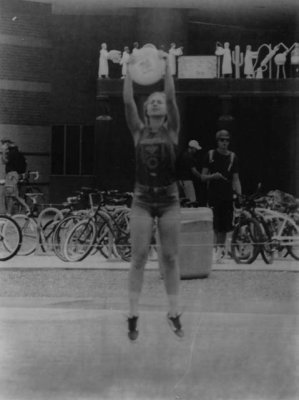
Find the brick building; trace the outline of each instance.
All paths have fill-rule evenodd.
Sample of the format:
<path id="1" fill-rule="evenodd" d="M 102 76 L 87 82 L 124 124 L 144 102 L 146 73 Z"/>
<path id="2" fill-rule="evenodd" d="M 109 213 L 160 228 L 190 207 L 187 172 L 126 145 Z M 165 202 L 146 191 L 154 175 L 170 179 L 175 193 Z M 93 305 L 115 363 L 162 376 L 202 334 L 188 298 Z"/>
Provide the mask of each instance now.
<path id="1" fill-rule="evenodd" d="M 184 46 L 184 54 L 214 54 L 216 40 L 231 42 L 232 49 L 238 43 L 243 51 L 248 43 L 255 49 L 262 43 L 285 43 L 289 45 L 299 40 L 298 31 L 299 12 L 297 2 L 292 0 L 281 2 L 266 0 L 247 2 L 227 0 L 222 7 L 219 2 L 153 0 L 148 4 L 135 0 L 123 2 L 119 0 L 44 0 L 36 1 L 14 0 L 0 0 L 0 137 L 11 136 L 27 155 L 29 168 L 41 172 L 40 183 L 52 202 L 59 202 L 81 185 L 96 185 L 129 190 L 133 186 L 134 156 L 131 138 L 125 124 L 121 94 L 120 66 L 110 63 L 110 81 L 97 81 L 98 55 L 100 44 L 105 41 L 111 49 L 121 49 L 137 40 L 142 44 L 149 42 L 167 47 L 171 41 Z M 298 139 L 299 99 L 299 79 L 289 79 L 175 80 L 182 119 L 181 147 L 191 138 L 197 139 L 206 150 L 213 146 L 215 132 L 225 115 L 232 116 L 230 128 L 233 133 L 233 146 L 240 156 L 241 178 L 245 191 L 253 191 L 258 182 L 262 182 L 265 189 L 277 188 L 299 195 L 299 146 Z M 96 118 L 106 112 L 113 118 L 107 123 Z M 149 88 L 137 88 L 140 101 L 146 94 Z"/>

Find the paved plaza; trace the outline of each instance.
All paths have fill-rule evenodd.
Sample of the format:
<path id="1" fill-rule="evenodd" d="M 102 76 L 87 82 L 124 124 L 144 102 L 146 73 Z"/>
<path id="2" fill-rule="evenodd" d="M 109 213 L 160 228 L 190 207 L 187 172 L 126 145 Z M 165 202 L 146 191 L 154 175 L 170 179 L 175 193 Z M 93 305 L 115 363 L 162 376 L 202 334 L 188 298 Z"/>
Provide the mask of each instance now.
<path id="1" fill-rule="evenodd" d="M 184 340 L 178 340 L 169 329 L 166 320 L 167 303 L 163 285 L 156 261 L 149 261 L 146 272 L 140 310 L 140 334 L 136 343 L 131 343 L 127 338 L 126 314 L 127 306 L 126 282 L 129 263 L 117 261 L 106 261 L 95 255 L 80 263 L 65 263 L 52 256 L 16 257 L 0 264 L 0 400 L 90 400 L 199 400 L 295 400 L 299 398 L 299 330 L 298 315 L 299 283 L 298 264 L 290 259 L 277 260 L 269 267 L 260 260 L 251 265 L 238 265 L 227 259 L 223 264 L 213 265 L 208 279 L 181 280 L 182 321 L 185 331 Z"/>

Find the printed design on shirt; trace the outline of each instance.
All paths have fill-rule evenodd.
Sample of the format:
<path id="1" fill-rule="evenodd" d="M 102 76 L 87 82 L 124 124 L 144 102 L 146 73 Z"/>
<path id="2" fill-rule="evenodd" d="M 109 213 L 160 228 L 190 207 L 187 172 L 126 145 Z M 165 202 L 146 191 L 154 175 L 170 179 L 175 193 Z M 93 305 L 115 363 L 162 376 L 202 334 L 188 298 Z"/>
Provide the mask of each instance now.
<path id="1" fill-rule="evenodd" d="M 151 176 L 157 176 L 158 172 L 161 168 L 162 165 L 164 161 L 165 163 L 164 156 L 164 143 L 142 143 L 141 146 L 141 153 L 142 159 L 146 168 Z"/>

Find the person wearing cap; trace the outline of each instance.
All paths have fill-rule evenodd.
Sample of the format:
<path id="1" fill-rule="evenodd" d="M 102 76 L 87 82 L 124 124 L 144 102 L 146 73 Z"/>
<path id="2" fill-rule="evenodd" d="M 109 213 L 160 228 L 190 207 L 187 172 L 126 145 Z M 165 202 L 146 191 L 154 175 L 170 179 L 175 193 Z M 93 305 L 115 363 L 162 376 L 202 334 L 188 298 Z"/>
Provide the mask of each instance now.
<path id="1" fill-rule="evenodd" d="M 229 150 L 230 138 L 230 133 L 226 130 L 222 129 L 216 133 L 216 139 L 217 145 L 216 149 L 210 150 L 204 159 L 202 173 L 202 180 L 208 183 L 208 204 L 213 210 L 213 222 L 215 242 L 215 252 L 216 262 L 222 262 L 225 255 L 225 246 L 227 234 L 233 229 L 232 223 L 233 219 L 233 194 L 236 193 L 240 195 L 242 191 L 239 175 L 238 159 L 235 153 Z"/>
<path id="2" fill-rule="evenodd" d="M 201 181 L 201 174 L 197 167 L 197 159 L 196 155 L 202 148 L 196 140 L 190 140 L 187 148 L 182 154 L 179 158 L 177 167 L 179 183 L 183 192 L 185 197 L 189 199 L 192 202 L 197 201 L 195 188 L 194 184 L 194 180 L 196 179 Z"/>

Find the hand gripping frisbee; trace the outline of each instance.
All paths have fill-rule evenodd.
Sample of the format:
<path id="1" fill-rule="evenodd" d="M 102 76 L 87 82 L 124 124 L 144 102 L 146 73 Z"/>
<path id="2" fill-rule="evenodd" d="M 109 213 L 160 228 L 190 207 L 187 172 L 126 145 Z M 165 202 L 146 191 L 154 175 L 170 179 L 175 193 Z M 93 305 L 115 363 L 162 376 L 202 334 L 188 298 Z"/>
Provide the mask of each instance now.
<path id="1" fill-rule="evenodd" d="M 147 44 L 140 49 L 134 54 L 132 62 L 129 65 L 130 74 L 133 81 L 141 85 L 150 85 L 155 83 L 162 79 L 164 68 L 164 61 L 159 57 L 159 53 L 156 47 L 151 44 Z"/>

